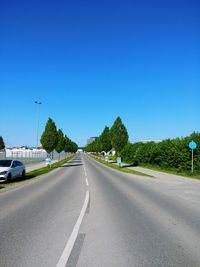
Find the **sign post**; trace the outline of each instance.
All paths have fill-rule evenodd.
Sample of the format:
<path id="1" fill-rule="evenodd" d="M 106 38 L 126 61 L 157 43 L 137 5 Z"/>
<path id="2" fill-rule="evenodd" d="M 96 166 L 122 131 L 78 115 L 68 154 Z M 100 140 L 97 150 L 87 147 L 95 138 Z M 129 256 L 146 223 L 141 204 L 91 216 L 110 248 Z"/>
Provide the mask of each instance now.
<path id="1" fill-rule="evenodd" d="M 47 157 L 45 161 L 47 167 L 50 168 L 51 166 L 51 158 L 49 157 Z"/>
<path id="2" fill-rule="evenodd" d="M 121 162 L 121 157 L 117 157 L 117 162 L 119 167 L 121 167 L 122 161 Z"/>
<path id="3" fill-rule="evenodd" d="M 105 158 L 106 163 L 107 161 L 107 164 L 109 159 L 107 155 Z"/>
<path id="4" fill-rule="evenodd" d="M 193 164 L 194 160 L 194 152 L 193 152 L 195 148 L 196 150 L 197 145 L 195 141 L 194 143 L 193 139 L 189 144 L 189 148 L 191 149 L 192 154 L 192 158 L 191 161 L 192 159 L 191 167 L 192 174 L 194 170 L 194 162 Z"/>

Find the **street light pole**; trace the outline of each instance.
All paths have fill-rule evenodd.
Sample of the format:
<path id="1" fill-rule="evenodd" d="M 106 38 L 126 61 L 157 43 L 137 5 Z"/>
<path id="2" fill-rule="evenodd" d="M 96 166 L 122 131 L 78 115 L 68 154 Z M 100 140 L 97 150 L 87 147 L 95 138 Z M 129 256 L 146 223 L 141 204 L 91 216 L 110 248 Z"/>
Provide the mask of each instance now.
<path id="1" fill-rule="evenodd" d="M 39 124 L 39 105 L 40 105 L 43 103 L 39 101 L 34 101 L 34 102 L 37 106 L 37 117 L 36 132 L 36 150 L 38 147 L 38 138 Z"/>

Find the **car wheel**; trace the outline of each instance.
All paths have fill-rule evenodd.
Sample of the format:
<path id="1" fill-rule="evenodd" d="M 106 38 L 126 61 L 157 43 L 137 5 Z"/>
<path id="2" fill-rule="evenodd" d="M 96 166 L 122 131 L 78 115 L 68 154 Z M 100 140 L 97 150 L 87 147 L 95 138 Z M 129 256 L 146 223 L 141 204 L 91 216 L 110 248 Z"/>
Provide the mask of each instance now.
<path id="1" fill-rule="evenodd" d="M 23 171 L 21 177 L 22 178 L 26 177 L 25 176 L 25 171 Z"/>
<path id="2" fill-rule="evenodd" d="M 11 173 L 9 173 L 7 178 L 7 182 L 11 182 L 12 178 L 12 177 Z"/>

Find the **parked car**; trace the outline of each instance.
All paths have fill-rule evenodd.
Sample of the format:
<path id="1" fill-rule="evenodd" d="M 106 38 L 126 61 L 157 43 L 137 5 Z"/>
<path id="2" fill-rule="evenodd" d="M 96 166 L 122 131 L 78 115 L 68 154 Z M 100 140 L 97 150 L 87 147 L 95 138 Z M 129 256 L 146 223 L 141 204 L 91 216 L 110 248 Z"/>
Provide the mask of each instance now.
<path id="1" fill-rule="evenodd" d="M 12 180 L 13 179 L 20 177 L 24 177 L 25 175 L 26 170 L 25 167 L 22 162 L 21 162 L 17 160 L 13 160 L 3 159 L 4 160 L 0 160 L 0 181 L 4 181 L 8 182 Z"/>

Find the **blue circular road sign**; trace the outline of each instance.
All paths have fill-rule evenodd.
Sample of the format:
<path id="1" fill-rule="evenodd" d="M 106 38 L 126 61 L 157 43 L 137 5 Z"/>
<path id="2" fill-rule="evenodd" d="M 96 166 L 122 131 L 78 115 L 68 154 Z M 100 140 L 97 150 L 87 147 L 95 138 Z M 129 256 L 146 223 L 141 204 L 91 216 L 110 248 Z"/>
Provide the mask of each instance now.
<path id="1" fill-rule="evenodd" d="M 189 144 L 190 149 L 194 150 L 195 148 L 196 150 L 197 145 L 195 141 L 194 143 L 193 139 Z"/>

